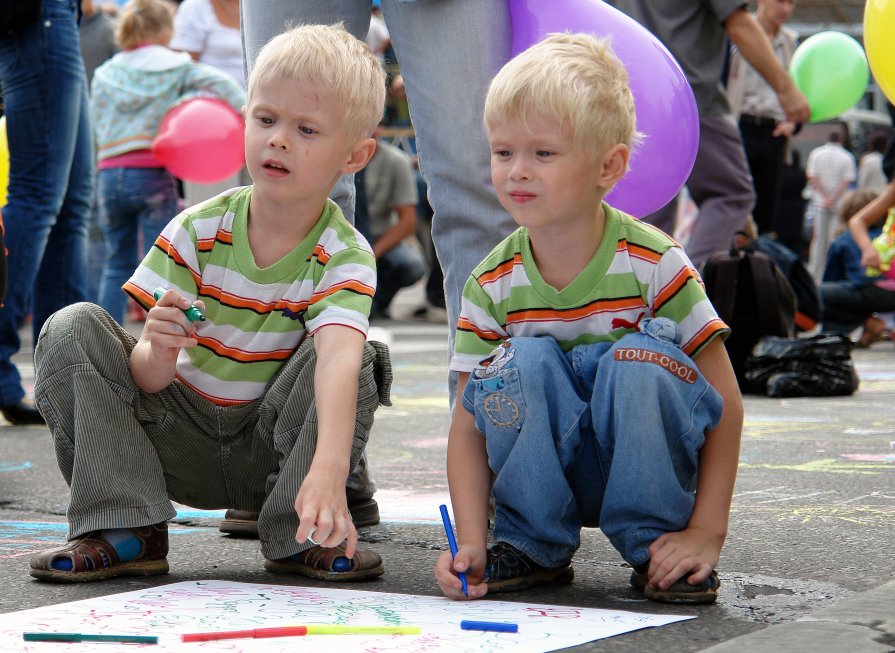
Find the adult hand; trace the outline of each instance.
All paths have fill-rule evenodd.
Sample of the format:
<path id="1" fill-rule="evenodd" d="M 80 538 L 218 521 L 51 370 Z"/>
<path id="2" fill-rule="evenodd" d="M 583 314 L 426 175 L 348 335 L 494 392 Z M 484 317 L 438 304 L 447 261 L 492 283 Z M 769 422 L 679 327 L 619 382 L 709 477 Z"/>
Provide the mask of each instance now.
<path id="1" fill-rule="evenodd" d="M 787 138 L 793 135 L 796 125 L 797 124 L 789 120 L 778 123 L 775 128 L 772 135 L 775 137 L 785 137 Z"/>
<path id="2" fill-rule="evenodd" d="M 784 90 L 777 95 L 782 108 L 788 120 L 797 123 L 802 122 L 806 122 L 810 119 L 811 110 L 806 98 L 794 83 L 790 82 L 786 86 Z"/>

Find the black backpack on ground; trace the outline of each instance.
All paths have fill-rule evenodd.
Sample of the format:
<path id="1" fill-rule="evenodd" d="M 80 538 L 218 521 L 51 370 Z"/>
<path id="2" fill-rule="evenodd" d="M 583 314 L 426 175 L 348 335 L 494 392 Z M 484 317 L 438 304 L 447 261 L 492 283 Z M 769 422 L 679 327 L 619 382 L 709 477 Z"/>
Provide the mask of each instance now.
<path id="1" fill-rule="evenodd" d="M 812 330 L 819 324 L 822 316 L 822 304 L 819 290 L 817 285 L 810 273 L 795 252 L 767 235 L 763 234 L 743 248 L 752 251 L 757 251 L 768 255 L 786 278 L 792 288 L 796 298 L 796 311 L 794 321 L 796 332 L 803 332 Z"/>
<path id="2" fill-rule="evenodd" d="M 745 376 L 746 361 L 755 345 L 765 336 L 794 337 L 795 329 L 796 300 L 792 287 L 770 257 L 760 252 L 736 251 L 727 254 L 717 254 L 709 258 L 703 265 L 702 276 L 708 296 L 722 320 L 732 329 L 725 343 L 738 382 L 742 390 L 749 391 Z"/>

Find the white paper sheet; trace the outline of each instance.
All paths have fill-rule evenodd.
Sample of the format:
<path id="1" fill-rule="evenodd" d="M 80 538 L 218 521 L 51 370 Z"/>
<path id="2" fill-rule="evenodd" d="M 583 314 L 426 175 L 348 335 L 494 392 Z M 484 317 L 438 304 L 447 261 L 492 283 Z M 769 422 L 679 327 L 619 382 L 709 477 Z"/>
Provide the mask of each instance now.
<path id="1" fill-rule="evenodd" d="M 505 650 L 535 653 L 551 651 L 643 628 L 660 626 L 694 617 L 486 600 L 458 602 L 439 597 L 338 589 L 244 583 L 212 580 L 185 582 L 0 615 L 0 651 L 66 653 L 146 651 L 157 653 L 169 651 L 291 652 L 316 651 L 380 653 L 404 651 L 408 652 L 493 653 Z M 242 639 L 197 643 L 181 643 L 179 634 L 308 624 L 383 625 L 420 626 L 421 635 L 320 635 L 266 639 Z M 24 642 L 23 632 L 74 632 L 94 634 L 157 635 L 160 645 Z M 516 634 L 460 630 L 462 619 L 517 623 L 520 631 Z M 65 588 L 60 586 L 59 595 L 65 597 Z"/>

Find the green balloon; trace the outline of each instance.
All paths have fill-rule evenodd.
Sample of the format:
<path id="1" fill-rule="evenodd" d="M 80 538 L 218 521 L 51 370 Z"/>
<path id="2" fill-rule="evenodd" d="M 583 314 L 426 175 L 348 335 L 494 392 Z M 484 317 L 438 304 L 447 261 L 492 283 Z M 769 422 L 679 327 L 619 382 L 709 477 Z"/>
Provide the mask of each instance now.
<path id="1" fill-rule="evenodd" d="M 805 96 L 811 109 L 811 122 L 817 122 L 833 118 L 855 105 L 865 93 L 870 77 L 868 62 L 863 48 L 855 39 L 841 32 L 825 31 L 813 35 L 800 44 L 794 53 L 790 66 L 790 74 L 797 86 Z"/>

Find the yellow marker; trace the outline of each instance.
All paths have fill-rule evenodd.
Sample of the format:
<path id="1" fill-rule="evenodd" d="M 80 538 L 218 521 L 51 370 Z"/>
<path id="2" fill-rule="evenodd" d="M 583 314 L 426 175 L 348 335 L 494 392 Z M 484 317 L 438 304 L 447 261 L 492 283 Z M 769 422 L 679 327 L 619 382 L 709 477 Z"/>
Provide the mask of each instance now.
<path id="1" fill-rule="evenodd" d="M 331 634 L 335 635 L 344 634 L 387 635 L 415 635 L 421 633 L 421 628 L 417 626 L 363 626 L 341 625 L 307 625 L 307 635 L 320 635 Z"/>

